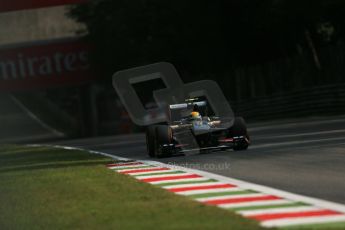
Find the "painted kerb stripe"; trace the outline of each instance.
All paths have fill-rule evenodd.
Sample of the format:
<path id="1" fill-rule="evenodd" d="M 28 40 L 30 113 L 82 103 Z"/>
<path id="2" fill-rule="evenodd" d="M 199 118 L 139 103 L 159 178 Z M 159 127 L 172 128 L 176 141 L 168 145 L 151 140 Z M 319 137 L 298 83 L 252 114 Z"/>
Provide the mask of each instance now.
<path id="1" fill-rule="evenodd" d="M 268 227 L 300 226 L 314 224 L 324 224 L 337 222 L 342 223 L 345 217 L 345 212 L 341 212 L 327 208 L 323 208 L 294 199 L 290 199 L 286 197 L 273 194 L 266 193 L 244 186 L 240 183 L 225 183 L 221 180 L 219 180 L 196 173 L 191 170 L 180 167 L 168 167 L 168 165 L 155 162 L 130 162 L 126 163 L 110 164 L 107 167 L 114 170 L 119 173 L 129 175 L 141 181 L 157 185 L 171 192 L 188 197 L 196 201 L 226 209 L 236 212 L 246 218 L 254 219 L 259 222 L 261 226 Z"/>
<path id="2" fill-rule="evenodd" d="M 220 204 L 215 206 L 233 211 L 239 214 L 245 210 L 257 210 L 261 213 L 250 217 L 257 219 L 261 226 L 268 227 L 281 227 L 320 226 L 324 227 L 337 225 L 344 229 L 345 225 L 345 205 L 291 193 L 284 191 L 231 178 L 199 170 L 186 168 L 178 166 L 173 166 L 159 162 L 146 160 L 138 161 L 134 161 L 131 159 L 120 157 L 105 153 L 96 151 L 88 151 L 88 152 L 109 157 L 117 161 L 126 161 L 124 162 L 112 164 L 109 168 L 125 169 L 123 167 L 162 167 L 170 168 L 172 170 L 179 170 L 197 177 L 195 178 L 170 178 L 165 181 L 149 181 L 148 183 L 161 187 L 165 185 L 181 185 L 185 183 L 187 185 L 195 183 L 201 183 L 218 182 L 238 186 L 235 188 L 225 188 L 229 190 L 234 189 L 240 191 L 250 191 L 263 194 L 273 199 L 250 201 L 246 200 L 242 202 L 238 201 L 235 203 L 227 203 L 231 200 L 226 200 L 225 204 Z M 283 208 L 284 207 L 295 208 L 295 212 L 291 210 L 279 212 L 272 212 L 273 209 Z M 85 150 L 79 148 L 59 146 L 48 146 L 51 147 L 73 150 Z M 306 207 L 315 208 L 317 209 L 304 212 L 300 210 L 301 206 Z M 193 191 L 186 191 L 186 193 L 193 192 L 201 192 L 204 190 L 197 190 Z M 209 190 L 205 190 L 204 192 L 199 195 L 209 193 Z M 182 194 L 194 200 L 193 196 Z M 45 146 L 43 145 L 29 145 L 32 146 Z M 120 165 L 122 164 L 130 164 L 128 165 Z M 151 178 L 153 179 L 161 179 L 159 178 Z"/>

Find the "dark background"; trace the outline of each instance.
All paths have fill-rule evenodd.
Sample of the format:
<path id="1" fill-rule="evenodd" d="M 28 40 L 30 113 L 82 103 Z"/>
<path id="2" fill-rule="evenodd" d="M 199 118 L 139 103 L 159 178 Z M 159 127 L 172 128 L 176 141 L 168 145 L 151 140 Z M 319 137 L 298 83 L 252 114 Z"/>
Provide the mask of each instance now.
<path id="1" fill-rule="evenodd" d="M 239 72 L 256 68 L 248 78 L 259 78 L 267 84 L 269 80 L 259 74 L 268 75 L 277 70 L 274 81 L 285 81 L 283 89 L 270 88 L 263 90 L 265 94 L 321 84 L 325 81 L 329 84 L 329 71 L 337 67 L 335 63 L 330 63 L 329 58 L 336 58 L 342 54 L 344 44 L 345 16 L 345 2 L 338 1 L 244 0 L 231 1 L 221 0 L 211 1 L 199 0 L 183 1 L 135 0 L 127 1 L 97 0 L 72 8 L 70 15 L 76 20 L 86 24 L 88 33 L 87 39 L 95 45 L 96 51 L 93 56 L 94 63 L 103 71 L 102 76 L 107 80 L 117 70 L 160 61 L 167 61 L 172 63 L 177 67 L 185 81 L 191 81 L 203 78 L 211 78 L 220 82 L 227 81 L 233 82 Z M 339 69 L 334 70 L 341 76 L 341 64 L 337 62 Z M 342 81 L 342 77 L 332 76 L 334 81 Z"/>
<path id="2" fill-rule="evenodd" d="M 173 63 L 185 83 L 205 79 L 215 80 L 219 84 L 236 114 L 243 117 L 248 121 L 287 119 L 299 117 L 315 117 L 341 114 L 345 112 L 345 2 L 338 0 L 212 0 L 165 1 L 159 0 L 92 0 L 69 6 L 65 16 L 83 25 L 72 31 L 75 37 L 91 47 L 89 61 L 93 71 L 93 81 L 70 85 L 11 93 L 27 108 L 50 126 L 65 133 L 70 137 L 105 135 L 134 132 L 142 129 L 133 124 L 112 87 L 111 78 L 116 71 L 163 61 Z M 157 86 L 149 85 L 137 90 L 143 99 L 152 97 L 152 93 L 147 91 Z M 46 21 L 36 21 L 36 25 L 47 25 L 41 31 L 49 31 L 50 26 L 47 12 Z M 54 7 L 48 7 L 50 12 L 54 13 Z M 17 28 L 20 32 L 28 28 Z M 48 37 L 54 37 L 52 32 Z M 23 15 L 19 12 L 18 17 Z"/>
<path id="3" fill-rule="evenodd" d="M 175 65 L 184 81 L 189 82 L 202 79 L 213 79 L 221 86 L 236 113 L 250 120 L 261 120 L 305 116 L 314 116 L 343 113 L 345 72 L 344 58 L 345 50 L 344 39 L 345 33 L 345 3 L 341 1 L 327 1 L 259 0 L 218 0 L 214 1 L 198 0 L 183 1 L 139 0 L 125 1 L 99 0 L 73 7 L 69 13 L 72 18 L 86 25 L 89 34 L 84 38 L 96 46 L 91 58 L 92 62 L 100 75 L 98 82 L 109 88 L 111 77 L 114 72 L 119 70 L 161 61 L 168 61 Z"/>

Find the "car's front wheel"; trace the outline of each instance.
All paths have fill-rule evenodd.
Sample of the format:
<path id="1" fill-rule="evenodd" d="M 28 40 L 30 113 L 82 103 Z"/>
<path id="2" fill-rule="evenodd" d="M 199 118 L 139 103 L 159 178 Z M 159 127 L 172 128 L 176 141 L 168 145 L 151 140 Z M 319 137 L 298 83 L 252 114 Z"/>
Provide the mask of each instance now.
<path id="1" fill-rule="evenodd" d="M 148 126 L 146 129 L 146 140 L 147 152 L 150 157 L 155 157 L 155 138 L 156 126 L 152 125 L 154 126 Z"/>
<path id="2" fill-rule="evenodd" d="M 158 157 L 163 157 L 169 155 L 169 153 L 165 152 L 163 146 L 165 145 L 169 145 L 173 143 L 173 137 L 171 128 L 167 125 L 157 125 L 155 128 L 155 156 Z"/>

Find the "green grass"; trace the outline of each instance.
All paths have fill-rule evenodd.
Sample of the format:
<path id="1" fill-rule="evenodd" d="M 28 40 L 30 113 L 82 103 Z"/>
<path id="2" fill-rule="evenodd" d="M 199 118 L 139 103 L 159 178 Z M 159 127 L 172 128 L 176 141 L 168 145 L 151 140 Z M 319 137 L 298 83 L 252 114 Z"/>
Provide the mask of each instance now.
<path id="1" fill-rule="evenodd" d="M 90 154 L 82 151 L 55 149 L 44 147 L 0 146 L 0 229 L 121 229 L 242 229 L 261 229 L 255 222 L 245 219 L 226 210 L 200 204 L 182 196 L 178 196 L 154 186 L 139 182 L 128 176 L 118 174 L 108 169 L 104 165 L 110 162 L 109 158 Z"/>

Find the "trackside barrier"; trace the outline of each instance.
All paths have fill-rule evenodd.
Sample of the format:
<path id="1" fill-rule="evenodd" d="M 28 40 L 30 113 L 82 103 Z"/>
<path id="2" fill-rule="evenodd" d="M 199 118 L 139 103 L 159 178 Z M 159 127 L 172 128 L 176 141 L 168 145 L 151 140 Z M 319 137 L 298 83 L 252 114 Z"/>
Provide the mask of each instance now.
<path id="1" fill-rule="evenodd" d="M 295 91 L 290 93 L 280 94 L 268 97 L 261 97 L 253 99 L 231 102 L 232 107 L 237 115 L 243 116 L 247 119 L 254 120 L 263 120 L 280 118 L 295 117 L 308 116 L 331 115 L 341 114 L 345 113 L 345 84 L 339 84 L 335 85 L 331 85 Z"/>

